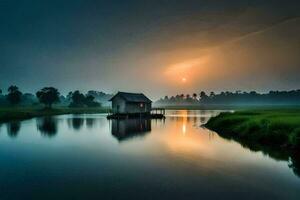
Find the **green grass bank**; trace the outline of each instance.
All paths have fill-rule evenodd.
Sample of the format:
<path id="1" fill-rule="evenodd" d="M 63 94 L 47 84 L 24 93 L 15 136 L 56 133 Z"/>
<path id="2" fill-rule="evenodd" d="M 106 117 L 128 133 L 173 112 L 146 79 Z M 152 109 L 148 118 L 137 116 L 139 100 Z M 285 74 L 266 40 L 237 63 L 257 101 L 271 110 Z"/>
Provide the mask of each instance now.
<path id="1" fill-rule="evenodd" d="M 300 148 L 300 111 L 299 107 L 294 109 L 249 110 L 239 111 L 232 113 L 221 113 L 220 115 L 210 119 L 205 126 L 206 127 L 216 132 L 220 135 L 226 138 L 231 139 L 238 141 L 250 143 L 255 143 L 259 144 L 268 145 L 278 148 Z"/>
<path id="2" fill-rule="evenodd" d="M 98 107 L 92 108 L 79 108 L 59 107 L 55 107 L 51 109 L 45 109 L 42 107 L 35 106 L 37 107 L 0 107 L 0 122 L 6 122 L 16 120 L 23 120 L 32 118 L 36 117 L 49 116 L 67 114 L 88 114 L 103 113 L 107 113 L 109 110 L 109 108 Z"/>

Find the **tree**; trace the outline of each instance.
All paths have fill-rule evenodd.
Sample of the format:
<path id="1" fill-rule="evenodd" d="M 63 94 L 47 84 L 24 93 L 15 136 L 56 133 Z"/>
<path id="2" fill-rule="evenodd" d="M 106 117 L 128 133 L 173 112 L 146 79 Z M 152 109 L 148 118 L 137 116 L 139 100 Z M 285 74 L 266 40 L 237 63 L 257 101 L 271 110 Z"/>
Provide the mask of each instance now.
<path id="1" fill-rule="evenodd" d="M 71 97 L 72 101 L 69 106 L 72 107 L 80 107 L 84 106 L 85 102 L 85 98 L 84 94 L 80 93 L 81 92 L 77 90 L 73 92 Z"/>
<path id="2" fill-rule="evenodd" d="M 69 106 L 70 107 L 85 107 L 83 106 L 92 107 L 99 107 L 100 105 L 101 104 L 95 101 L 95 97 L 93 95 L 87 94 L 86 96 L 78 91 L 79 90 L 72 92 L 69 93 L 69 94 L 71 97 L 72 101 Z"/>
<path id="3" fill-rule="evenodd" d="M 72 99 L 73 92 L 71 90 L 71 93 L 70 91 L 66 97 L 68 101 L 71 101 Z"/>
<path id="4" fill-rule="evenodd" d="M 2 94 L 2 90 L 0 88 L 0 96 Z"/>
<path id="5" fill-rule="evenodd" d="M 100 103 L 94 101 L 95 99 L 95 97 L 91 95 L 86 95 L 85 100 L 85 105 L 89 107 L 99 107 L 100 105 Z"/>
<path id="6" fill-rule="evenodd" d="M 198 99 L 197 98 L 197 94 L 196 93 L 192 93 L 194 94 L 192 95 L 194 100 Z"/>
<path id="7" fill-rule="evenodd" d="M 15 105 L 19 104 L 21 101 L 22 93 L 20 92 L 18 87 L 13 85 L 9 87 L 8 90 L 7 100 L 11 103 L 9 104 Z"/>
<path id="8" fill-rule="evenodd" d="M 203 103 L 207 101 L 208 97 L 204 91 L 201 91 L 199 95 L 200 97 L 201 102 Z"/>
<path id="9" fill-rule="evenodd" d="M 44 87 L 43 89 L 39 90 L 36 94 L 37 98 L 38 98 L 40 103 L 44 104 L 46 107 L 51 108 L 52 106 L 52 104 L 60 102 L 59 97 L 60 94 L 57 89 L 52 87 Z"/>

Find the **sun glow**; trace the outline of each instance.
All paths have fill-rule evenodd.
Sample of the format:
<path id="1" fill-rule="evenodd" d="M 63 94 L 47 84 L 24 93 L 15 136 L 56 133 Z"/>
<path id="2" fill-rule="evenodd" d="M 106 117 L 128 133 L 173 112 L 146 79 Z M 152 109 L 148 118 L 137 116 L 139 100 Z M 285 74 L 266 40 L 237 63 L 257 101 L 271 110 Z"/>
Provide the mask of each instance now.
<path id="1" fill-rule="evenodd" d="M 199 75 L 200 71 L 203 72 L 204 70 L 203 68 L 208 61 L 208 57 L 207 56 L 203 57 L 194 59 L 190 59 L 182 62 L 176 63 L 167 67 L 167 69 L 165 73 L 168 78 L 169 81 L 178 83 L 178 80 L 181 80 L 180 83 L 185 83 L 189 82 L 190 83 Z"/>

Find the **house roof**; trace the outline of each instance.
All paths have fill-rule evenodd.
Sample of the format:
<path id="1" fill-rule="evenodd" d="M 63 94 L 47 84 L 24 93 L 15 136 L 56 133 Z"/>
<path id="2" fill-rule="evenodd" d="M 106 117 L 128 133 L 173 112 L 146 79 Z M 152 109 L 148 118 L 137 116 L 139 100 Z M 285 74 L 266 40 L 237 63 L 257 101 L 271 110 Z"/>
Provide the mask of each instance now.
<path id="1" fill-rule="evenodd" d="M 118 92 L 117 94 L 112 97 L 109 101 L 112 101 L 115 97 L 119 96 L 125 100 L 125 101 L 130 102 L 138 102 L 136 103 L 140 102 L 145 103 L 149 103 L 153 102 L 142 93 L 132 93 L 122 92 Z"/>

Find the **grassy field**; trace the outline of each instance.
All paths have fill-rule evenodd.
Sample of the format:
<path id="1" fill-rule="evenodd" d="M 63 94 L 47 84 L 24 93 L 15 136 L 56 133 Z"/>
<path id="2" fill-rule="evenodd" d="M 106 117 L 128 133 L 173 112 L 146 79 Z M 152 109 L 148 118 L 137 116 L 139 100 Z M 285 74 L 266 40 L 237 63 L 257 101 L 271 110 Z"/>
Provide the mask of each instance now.
<path id="1" fill-rule="evenodd" d="M 242 111 L 238 111 L 234 113 L 223 113 L 216 117 L 210 119 L 205 126 L 210 129 L 217 132 L 217 133 L 226 138 L 235 140 L 260 144 L 269 145 L 279 147 L 285 147 L 300 148 L 300 108 L 295 109 L 255 110 Z"/>
<path id="2" fill-rule="evenodd" d="M 100 107 L 94 108 L 79 108 L 59 107 L 55 107 L 52 109 L 45 109 L 42 107 L 37 106 L 33 107 L 0 107 L 0 122 L 5 122 L 15 120 L 20 120 L 29 119 L 34 117 L 47 116 L 55 115 L 70 114 L 83 114 L 88 113 L 86 114 L 97 113 L 105 113 L 109 111 L 109 109 Z"/>

